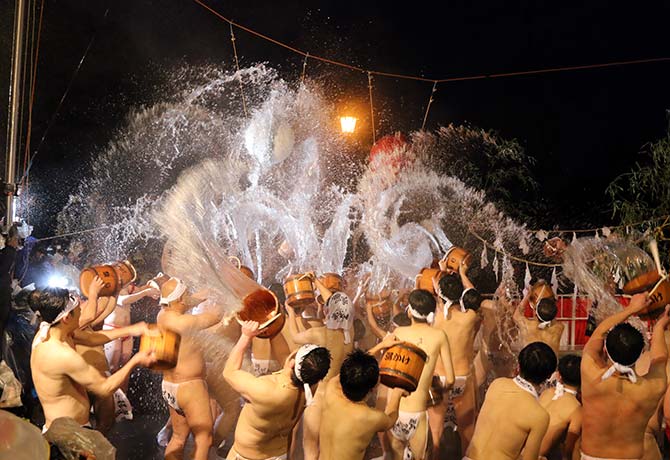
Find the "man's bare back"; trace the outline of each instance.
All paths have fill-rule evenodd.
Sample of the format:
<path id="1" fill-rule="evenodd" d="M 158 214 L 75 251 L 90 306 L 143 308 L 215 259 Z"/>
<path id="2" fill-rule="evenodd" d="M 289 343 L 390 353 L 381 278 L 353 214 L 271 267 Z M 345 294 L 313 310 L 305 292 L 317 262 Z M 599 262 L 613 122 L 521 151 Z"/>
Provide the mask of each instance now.
<path id="1" fill-rule="evenodd" d="M 574 394 L 566 392 L 555 401 L 556 388 L 551 388 L 544 391 L 540 397 L 539 403 L 548 413 L 550 417 L 550 423 L 542 443 L 540 451 L 541 455 L 546 456 L 559 445 L 566 436 L 571 436 L 575 437 L 574 442 L 581 432 L 581 424 L 582 418 L 581 409 L 581 405 Z"/>
<path id="2" fill-rule="evenodd" d="M 400 389 L 394 389 L 390 391 L 389 400 L 390 414 L 370 407 L 364 401 L 354 402 L 348 399 L 344 394 L 338 378 L 334 378 L 328 382 L 323 402 L 322 417 L 320 432 L 320 451 L 319 460 L 338 460 L 342 459 L 355 460 L 362 460 L 369 444 L 375 433 L 390 429 L 397 418 L 397 411 L 400 397 L 404 392 Z"/>
<path id="3" fill-rule="evenodd" d="M 400 411 L 417 412 L 426 410 L 430 387 L 437 362 L 442 362 L 448 386 L 452 386 L 454 379 L 454 371 L 451 363 L 450 344 L 444 331 L 437 329 L 426 323 L 416 323 L 411 326 L 395 328 L 394 335 L 401 341 L 411 343 L 418 346 L 425 351 L 428 356 L 416 390 L 401 401 Z"/>
<path id="4" fill-rule="evenodd" d="M 598 326 L 584 348 L 581 368 L 582 382 L 583 423 L 581 448 L 584 453 L 595 457 L 629 459 L 643 458 L 644 450 L 644 436 L 647 425 L 665 392 L 667 379 L 665 370 L 668 354 L 664 337 L 665 329 L 670 321 L 667 307 L 665 312 L 655 324 L 650 345 L 650 354 L 651 362 L 648 373 L 643 378 L 617 372 L 608 377 L 611 367 L 607 356 L 603 351 L 606 337 L 618 326 L 630 317 L 648 306 L 649 302 L 646 293 L 634 295 L 627 308 L 603 320 Z"/>
<path id="5" fill-rule="evenodd" d="M 489 388 L 477 421 L 474 435 L 467 452 L 467 458 L 474 460 L 517 460 L 520 456 L 522 449 L 527 446 L 522 459 L 527 460 L 537 460 L 540 444 L 549 424 L 549 415 L 540 405 L 535 397 L 515 384 L 512 379 L 500 378 L 494 381 Z"/>

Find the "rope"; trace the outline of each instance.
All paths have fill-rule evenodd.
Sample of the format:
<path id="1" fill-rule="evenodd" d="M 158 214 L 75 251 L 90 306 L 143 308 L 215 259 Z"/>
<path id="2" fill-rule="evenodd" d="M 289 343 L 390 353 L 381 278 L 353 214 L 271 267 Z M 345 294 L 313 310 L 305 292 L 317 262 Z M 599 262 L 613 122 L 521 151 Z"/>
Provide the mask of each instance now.
<path id="1" fill-rule="evenodd" d="M 507 253 L 503 251 L 498 249 L 481 236 L 471 229 L 467 231 L 478 239 L 487 247 L 493 250 L 499 254 L 501 254 L 507 257 L 512 260 L 536 266 L 552 268 L 562 266 L 562 264 L 552 264 L 536 262 L 514 256 Z"/>
<path id="2" fill-rule="evenodd" d="M 432 89 L 426 109 L 421 129 L 422 131 L 425 130 L 425 127 L 430 108 L 434 100 L 434 95 L 436 92 L 437 86 L 437 82 L 434 82 Z"/>
<path id="3" fill-rule="evenodd" d="M 236 40 L 233 27 L 233 22 L 229 20 L 232 47 L 234 52 L 234 56 L 238 78 L 241 94 L 243 109 L 245 117 L 248 117 L 246 102 L 242 80 L 240 72 L 240 68 L 238 56 L 235 42 Z"/>
<path id="4" fill-rule="evenodd" d="M 301 84 L 304 84 L 304 81 L 306 73 L 307 62 L 309 55 L 309 53 L 307 53 L 304 58 L 302 70 L 301 79 Z"/>
<path id="5" fill-rule="evenodd" d="M 542 231 L 546 232 L 547 234 L 554 233 L 593 233 L 600 230 L 604 227 L 611 229 L 619 229 L 629 227 L 634 227 L 639 226 L 643 224 L 650 223 L 659 220 L 666 219 L 670 218 L 670 215 L 664 215 L 628 224 L 624 224 L 613 226 L 605 226 L 596 228 L 584 229 L 562 229 L 546 230 L 542 229 L 534 230 L 528 230 L 529 232 L 536 233 Z"/>
<path id="6" fill-rule="evenodd" d="M 62 97 L 61 98 L 56 110 L 50 119 L 36 150 L 31 157 L 27 168 L 22 179 L 28 176 L 37 155 L 57 117 L 64 102 L 67 97 L 80 70 L 95 40 L 97 33 L 97 31 L 90 40 L 82 57 L 74 72 Z M 106 22 L 110 7 L 105 10 L 104 19 Z"/>
<path id="7" fill-rule="evenodd" d="M 38 29 L 35 47 L 33 71 L 31 78 L 31 86 L 29 106 L 29 110 L 28 127 L 26 139 L 26 145 L 24 157 L 23 174 L 20 184 L 24 186 L 23 195 L 28 196 L 29 179 L 28 168 L 28 160 L 30 156 L 30 151 L 32 127 L 32 117 L 34 104 L 38 62 L 39 60 L 39 53 L 41 41 L 41 33 L 43 21 L 44 0 L 42 0 L 41 3 Z"/>
<path id="8" fill-rule="evenodd" d="M 613 62 L 585 65 L 558 67 L 521 71 L 458 77 L 444 78 L 439 79 L 422 77 L 414 75 L 392 73 L 373 70 L 367 70 L 357 66 L 316 55 L 309 55 L 310 58 L 323 62 L 356 71 L 381 76 L 402 79 L 438 83 L 510 77 L 551 73 L 567 71 L 603 68 L 619 66 L 670 61 L 670 57 L 664 57 Z M 258 37 L 282 47 L 305 57 L 308 53 L 242 25 L 238 24 L 233 24 L 238 28 Z M 232 21 L 204 3 L 200 0 L 193 0 L 198 4 L 222 20 L 232 24 Z"/>
<path id="9" fill-rule="evenodd" d="M 375 122 L 374 115 L 373 100 L 372 87 L 373 89 L 372 82 L 372 75 L 369 71 L 368 74 L 368 81 L 369 97 L 370 103 L 371 123 L 372 129 L 373 145 L 376 141 L 376 137 Z"/>

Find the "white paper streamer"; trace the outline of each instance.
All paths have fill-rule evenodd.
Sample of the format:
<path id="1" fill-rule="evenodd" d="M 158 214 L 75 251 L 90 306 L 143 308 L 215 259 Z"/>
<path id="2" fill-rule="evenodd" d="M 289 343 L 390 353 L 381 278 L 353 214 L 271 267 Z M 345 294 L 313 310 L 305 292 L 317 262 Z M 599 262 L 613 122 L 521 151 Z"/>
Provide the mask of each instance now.
<path id="1" fill-rule="evenodd" d="M 559 286 L 557 276 L 556 267 L 554 267 L 552 271 L 551 280 L 551 284 L 554 294 L 558 294 L 558 288 Z"/>
<path id="2" fill-rule="evenodd" d="M 488 260 L 487 247 L 485 243 L 481 254 L 480 263 L 482 269 L 488 266 L 489 262 Z"/>

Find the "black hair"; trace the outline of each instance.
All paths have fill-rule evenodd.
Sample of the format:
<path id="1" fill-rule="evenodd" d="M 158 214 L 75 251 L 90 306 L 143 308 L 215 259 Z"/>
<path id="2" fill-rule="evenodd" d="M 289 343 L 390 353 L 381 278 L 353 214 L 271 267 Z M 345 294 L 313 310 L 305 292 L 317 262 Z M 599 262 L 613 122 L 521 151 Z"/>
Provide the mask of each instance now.
<path id="1" fill-rule="evenodd" d="M 411 325 L 411 321 L 405 312 L 401 313 L 395 314 L 392 320 L 393 324 L 397 327 L 402 327 L 409 326 Z"/>
<path id="2" fill-rule="evenodd" d="M 581 385 L 581 375 L 580 371 L 581 361 L 581 357 L 576 355 L 565 355 L 559 361 L 558 366 L 558 370 L 563 382 L 568 385 L 578 387 Z"/>
<path id="3" fill-rule="evenodd" d="M 436 304 L 435 298 L 429 291 L 422 289 L 414 289 L 409 296 L 409 301 L 410 305 L 415 311 L 424 316 L 428 315 L 435 312 Z M 415 321 L 422 322 L 426 322 L 426 319 L 420 319 L 413 317 Z"/>
<path id="4" fill-rule="evenodd" d="M 279 305 L 283 306 L 286 301 L 286 295 L 282 284 L 278 283 L 273 283 L 268 286 L 269 290 L 274 293 L 277 298 Z"/>
<path id="5" fill-rule="evenodd" d="M 633 326 L 627 323 L 620 323 L 610 330 L 606 338 L 605 344 L 609 355 L 614 362 L 625 366 L 629 366 L 635 363 L 640 356 L 644 347 L 644 338 L 641 332 Z"/>
<path id="6" fill-rule="evenodd" d="M 444 274 L 440 279 L 438 284 L 442 296 L 454 302 L 460 299 L 464 289 L 461 280 L 459 276 L 455 274 Z"/>
<path id="7" fill-rule="evenodd" d="M 519 373 L 522 378 L 534 384 L 538 385 L 547 380 L 556 369 L 557 365 L 557 359 L 555 354 L 551 347 L 545 343 L 541 342 L 533 342 L 522 349 L 518 358 L 520 371 Z"/>
<path id="8" fill-rule="evenodd" d="M 340 382 L 344 394 L 350 401 L 357 402 L 363 400 L 373 388 L 377 385 L 379 377 L 379 367 L 376 359 L 371 355 L 359 349 L 356 349 L 349 353 L 343 362 L 340 371 Z"/>
<path id="9" fill-rule="evenodd" d="M 30 309 L 30 296 L 32 291 L 24 290 L 20 290 L 17 294 L 13 296 L 13 300 L 14 304 L 17 308 L 24 309 Z"/>
<path id="10" fill-rule="evenodd" d="M 462 297 L 462 301 L 464 308 L 475 311 L 475 312 L 479 310 L 481 303 L 483 299 L 480 293 L 475 289 L 469 289 L 464 291 Z"/>
<path id="11" fill-rule="evenodd" d="M 31 309 L 39 312 L 43 320 L 50 323 L 54 321 L 57 316 L 66 308 L 69 300 L 69 292 L 67 289 L 54 287 L 50 287 L 39 291 L 37 290 L 32 292 L 29 298 L 29 302 Z"/>
<path id="12" fill-rule="evenodd" d="M 557 310 L 556 301 L 554 298 L 544 298 L 540 300 L 536 307 L 536 315 L 543 321 L 551 321 L 555 318 L 557 314 Z"/>
<path id="13" fill-rule="evenodd" d="M 303 384 L 314 385 L 324 378 L 330 369 L 331 357 L 329 350 L 324 347 L 318 347 L 308 353 L 302 358 L 300 376 L 301 380 L 296 377 L 295 372 L 291 373 L 293 384 L 300 388 Z"/>

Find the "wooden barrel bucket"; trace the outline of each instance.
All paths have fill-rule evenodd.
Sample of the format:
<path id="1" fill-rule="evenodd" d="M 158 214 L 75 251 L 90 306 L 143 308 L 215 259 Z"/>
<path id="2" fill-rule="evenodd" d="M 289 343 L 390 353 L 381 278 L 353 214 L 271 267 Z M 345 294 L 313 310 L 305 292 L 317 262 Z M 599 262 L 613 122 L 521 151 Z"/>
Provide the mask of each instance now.
<path id="1" fill-rule="evenodd" d="M 435 294 L 433 283 L 433 279 L 435 278 L 437 283 L 441 276 L 441 272 L 439 268 L 423 268 L 417 277 L 415 285 L 416 289 L 423 289 Z"/>
<path id="2" fill-rule="evenodd" d="M 625 294 L 632 295 L 646 291 L 651 290 L 661 278 L 661 275 L 655 270 L 637 276 L 626 283 L 625 283 L 622 289 Z"/>
<path id="3" fill-rule="evenodd" d="M 248 295 L 243 300 L 243 309 L 236 314 L 240 321 L 255 321 L 259 323 L 262 331 L 257 337 L 262 338 L 271 338 L 281 331 L 285 321 L 284 315 L 279 307 L 277 299 L 272 291 L 265 289 L 260 289 Z"/>
<path id="4" fill-rule="evenodd" d="M 649 299 L 652 301 L 650 305 L 638 313 L 638 315 L 641 319 L 650 320 L 657 318 L 664 311 L 664 307 L 670 302 L 670 279 L 666 278 L 661 280 L 659 276 L 659 280 L 653 286 L 649 288 Z"/>
<path id="5" fill-rule="evenodd" d="M 339 274 L 335 273 L 324 273 L 320 278 L 319 276 L 319 281 L 328 289 L 333 292 L 340 292 L 344 290 L 344 283 L 343 279 Z M 321 295 L 317 293 L 316 300 L 321 306 L 324 303 Z"/>
<path id="6" fill-rule="evenodd" d="M 427 357 L 426 353 L 420 348 L 408 342 L 401 342 L 387 349 L 379 364 L 379 371 L 381 383 L 391 388 L 401 388 L 411 392 L 415 391 L 418 385 Z"/>
<path id="7" fill-rule="evenodd" d="M 282 330 L 284 326 L 286 321 L 286 317 L 284 313 L 280 310 L 278 310 L 276 318 L 269 322 L 261 331 L 257 337 L 264 339 L 271 339 L 278 335 Z"/>
<path id="8" fill-rule="evenodd" d="M 141 335 L 139 351 L 154 351 L 157 360 L 154 364 L 150 366 L 150 369 L 160 371 L 172 369 L 176 366 L 178 357 L 181 338 L 179 334 L 171 331 L 161 330 L 161 336 Z M 157 329 L 157 325 L 150 325 L 150 328 Z"/>
<path id="9" fill-rule="evenodd" d="M 306 307 L 315 305 L 315 296 L 313 284 L 310 278 L 303 274 L 297 274 L 286 278 L 284 285 L 284 291 L 286 295 L 286 302 L 291 306 L 297 309 L 301 309 Z"/>
<path id="10" fill-rule="evenodd" d="M 371 307 L 371 311 L 376 321 L 382 325 L 387 325 L 390 323 L 392 314 L 392 306 L 390 301 L 388 298 L 378 299 L 372 299 L 366 298 L 366 304 Z"/>
<path id="11" fill-rule="evenodd" d="M 555 297 L 554 293 L 550 285 L 544 281 L 541 281 L 534 284 L 531 288 L 529 299 L 531 305 L 535 308 L 541 300 L 548 298 L 553 300 Z"/>
<path id="12" fill-rule="evenodd" d="M 136 279 L 136 273 L 135 269 L 129 261 L 118 261 L 113 263 L 91 266 L 84 269 L 80 275 L 80 289 L 83 294 L 88 297 L 88 289 L 92 280 L 97 276 L 105 283 L 99 294 L 101 296 L 116 296 L 122 288 Z"/>
<path id="13" fill-rule="evenodd" d="M 448 269 L 454 272 L 458 272 L 461 265 L 464 264 L 469 266 L 471 262 L 472 257 L 470 253 L 464 249 L 456 246 L 452 246 L 446 253 L 444 257 L 446 261 L 446 265 Z"/>
<path id="14" fill-rule="evenodd" d="M 255 277 L 253 272 L 250 267 L 245 266 L 241 265 L 243 266 L 240 266 L 239 270 L 251 279 L 255 279 Z"/>

